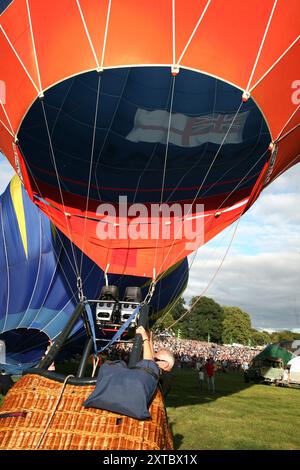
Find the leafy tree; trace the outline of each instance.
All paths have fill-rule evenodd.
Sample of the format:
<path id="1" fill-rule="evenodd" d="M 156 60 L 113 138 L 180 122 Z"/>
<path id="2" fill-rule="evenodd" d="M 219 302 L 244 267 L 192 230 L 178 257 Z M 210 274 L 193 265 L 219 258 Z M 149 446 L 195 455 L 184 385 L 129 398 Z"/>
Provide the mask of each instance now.
<path id="1" fill-rule="evenodd" d="M 162 332 L 170 327 L 178 319 L 186 312 L 185 302 L 183 297 L 180 297 L 176 302 L 169 312 L 167 312 L 168 306 L 152 327 L 153 330 Z M 179 326 L 177 322 L 172 329 L 173 333 L 177 333 Z"/>
<path id="2" fill-rule="evenodd" d="M 189 314 L 179 323 L 179 327 L 183 333 L 183 337 L 191 339 L 207 341 L 208 336 L 212 342 L 220 342 L 222 335 L 222 325 L 224 317 L 223 311 L 220 305 L 210 298 L 202 297 L 196 304 Z M 194 296 L 190 302 L 190 307 L 200 298 Z"/>
<path id="3" fill-rule="evenodd" d="M 183 297 L 179 297 L 181 298 L 173 305 L 175 306 L 171 308 L 170 312 L 174 320 L 176 320 L 180 318 L 187 310 L 187 309 L 185 305 L 185 301 Z"/>
<path id="4" fill-rule="evenodd" d="M 283 330 L 285 331 L 273 332 L 271 335 L 272 344 L 273 343 L 277 343 L 283 341 L 291 341 L 295 340 L 300 339 L 300 335 L 299 333 L 295 333 L 287 330 Z"/>
<path id="5" fill-rule="evenodd" d="M 162 332 L 167 329 L 174 323 L 174 319 L 171 314 L 171 312 L 166 313 L 168 314 L 164 313 L 162 314 L 161 318 L 159 318 L 153 326 L 152 328 L 153 330 L 154 331 L 158 330 L 156 331 Z"/>
<path id="6" fill-rule="evenodd" d="M 223 328 L 222 337 L 223 343 L 227 344 L 232 342 L 237 343 L 248 345 L 252 338 L 251 324 L 251 320 L 248 314 L 237 307 L 228 307 L 224 306 L 223 309 L 225 317 L 223 323 Z"/>
<path id="7" fill-rule="evenodd" d="M 271 338 L 268 332 L 262 331 L 258 331 L 254 329 L 250 330 L 252 331 L 251 338 L 253 347 L 254 346 L 262 346 L 271 343 Z"/>

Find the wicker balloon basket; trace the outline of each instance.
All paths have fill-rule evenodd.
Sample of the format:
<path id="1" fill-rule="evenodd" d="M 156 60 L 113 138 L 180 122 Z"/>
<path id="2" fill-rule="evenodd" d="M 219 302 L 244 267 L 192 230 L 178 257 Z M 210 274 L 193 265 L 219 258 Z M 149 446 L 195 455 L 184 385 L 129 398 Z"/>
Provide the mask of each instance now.
<path id="1" fill-rule="evenodd" d="M 64 384 L 39 375 L 29 374 L 20 379 L 8 393 L 0 410 L 0 449 L 5 450 L 137 450 L 173 450 L 173 444 L 172 435 L 168 426 L 167 417 L 161 392 L 158 390 L 150 406 L 151 419 L 143 421 L 97 409 L 84 408 L 81 403 L 92 393 L 93 386 Z"/>

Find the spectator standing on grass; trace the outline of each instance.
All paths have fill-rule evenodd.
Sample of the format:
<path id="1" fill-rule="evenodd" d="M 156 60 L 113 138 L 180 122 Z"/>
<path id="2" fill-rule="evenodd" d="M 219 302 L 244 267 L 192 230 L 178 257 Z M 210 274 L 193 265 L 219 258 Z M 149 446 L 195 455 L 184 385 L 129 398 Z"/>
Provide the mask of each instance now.
<path id="1" fill-rule="evenodd" d="M 205 365 L 205 370 L 207 378 L 208 389 L 211 393 L 215 393 L 215 383 L 214 379 L 215 375 L 215 363 L 213 358 L 211 356 L 207 361 Z"/>
<path id="2" fill-rule="evenodd" d="M 204 384 L 204 371 L 203 366 L 201 366 L 198 371 L 199 377 L 200 387 L 200 391 L 202 392 Z"/>

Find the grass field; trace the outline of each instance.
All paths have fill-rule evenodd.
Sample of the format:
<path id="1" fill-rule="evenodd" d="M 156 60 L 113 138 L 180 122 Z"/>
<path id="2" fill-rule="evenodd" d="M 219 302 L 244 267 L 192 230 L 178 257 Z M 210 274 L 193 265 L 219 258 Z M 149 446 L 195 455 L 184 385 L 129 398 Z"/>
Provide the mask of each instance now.
<path id="1" fill-rule="evenodd" d="M 239 373 L 221 373 L 216 376 L 216 393 L 211 395 L 205 390 L 200 393 L 198 378 L 195 370 L 175 370 L 172 387 L 167 399 L 167 408 L 169 420 L 174 436 L 176 449 L 189 450 L 215 449 L 224 450 L 271 450 L 300 450 L 300 389 L 275 387 L 270 385 L 244 383 L 243 376 Z"/>
<path id="2" fill-rule="evenodd" d="M 212 396 L 205 390 L 200 392 L 197 374 L 194 370 L 176 370 L 174 374 L 173 383 L 166 402 L 169 420 L 173 432 L 176 449 L 187 450 L 209 450 L 214 449 L 223 450 L 300 450 L 300 390 L 276 387 L 259 384 L 245 384 L 241 373 L 222 373 L 216 376 L 216 393 Z"/>

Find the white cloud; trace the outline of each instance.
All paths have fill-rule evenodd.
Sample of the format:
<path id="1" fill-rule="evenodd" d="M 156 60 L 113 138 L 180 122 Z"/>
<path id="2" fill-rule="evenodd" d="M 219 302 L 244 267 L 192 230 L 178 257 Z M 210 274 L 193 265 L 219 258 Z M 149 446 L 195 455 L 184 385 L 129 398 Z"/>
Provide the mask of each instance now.
<path id="1" fill-rule="evenodd" d="M 0 194 L 2 194 L 3 193 L 12 177 L 14 176 L 15 172 L 9 162 L 0 155 Z"/>
<path id="2" fill-rule="evenodd" d="M 237 233 L 229 253 L 220 272 L 206 294 L 222 304 L 239 306 L 250 314 L 254 327 L 265 328 L 281 328 L 296 329 L 300 327 L 300 213 L 299 209 L 300 197 L 300 165 L 297 165 L 279 178 L 265 190 L 252 208 L 241 219 Z M 225 238 L 221 233 L 211 242 L 199 250 L 191 270 L 189 284 L 185 294 L 186 298 L 199 294 L 208 284 L 218 268 L 230 240 L 233 227 L 225 230 Z"/>

